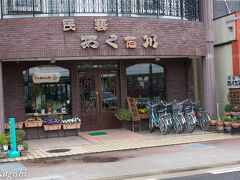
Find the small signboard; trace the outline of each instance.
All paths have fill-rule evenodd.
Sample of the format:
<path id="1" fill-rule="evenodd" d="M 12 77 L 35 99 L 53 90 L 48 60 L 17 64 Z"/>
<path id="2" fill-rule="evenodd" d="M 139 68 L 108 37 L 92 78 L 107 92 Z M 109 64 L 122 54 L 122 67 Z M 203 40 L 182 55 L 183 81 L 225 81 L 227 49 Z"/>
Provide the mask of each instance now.
<path id="1" fill-rule="evenodd" d="M 34 74 L 33 72 L 32 79 L 34 83 L 50 83 L 59 82 L 61 75 L 59 72 L 53 72 L 45 73 L 35 72 Z"/>
<path id="2" fill-rule="evenodd" d="M 135 98 L 131 97 L 128 97 L 127 100 L 129 109 L 131 113 L 132 122 L 133 121 L 140 121 L 141 119 L 140 115 L 139 114 L 138 109 L 137 107 Z"/>
<path id="3" fill-rule="evenodd" d="M 229 89 L 233 89 L 240 88 L 240 76 L 228 76 L 227 79 L 227 86 Z"/>

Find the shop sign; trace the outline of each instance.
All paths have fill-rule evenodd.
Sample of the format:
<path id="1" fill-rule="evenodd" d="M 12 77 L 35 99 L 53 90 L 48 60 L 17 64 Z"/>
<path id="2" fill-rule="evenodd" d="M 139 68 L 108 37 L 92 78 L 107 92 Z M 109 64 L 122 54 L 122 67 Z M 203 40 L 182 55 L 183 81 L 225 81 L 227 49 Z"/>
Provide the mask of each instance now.
<path id="1" fill-rule="evenodd" d="M 59 72 L 53 72 L 45 73 L 35 72 L 34 74 L 33 72 L 32 79 L 34 83 L 50 83 L 59 82 L 61 75 Z"/>
<path id="2" fill-rule="evenodd" d="M 229 89 L 234 88 L 240 88 L 240 76 L 228 76 L 227 79 L 227 86 Z"/>
<path id="3" fill-rule="evenodd" d="M 81 38 L 82 41 L 81 45 L 83 49 L 90 48 L 97 49 L 100 45 L 100 44 L 97 40 L 98 37 L 95 35 L 84 34 L 86 35 L 82 35 Z M 146 48 L 150 47 L 155 49 L 158 47 L 157 36 L 153 34 L 151 35 L 145 35 L 142 37 L 144 42 L 143 42 L 142 46 L 145 48 Z M 95 19 L 95 29 L 97 32 L 106 31 L 108 28 L 107 19 Z M 129 49 L 134 49 L 137 47 L 136 38 L 137 37 L 131 36 L 127 36 L 123 38 L 126 42 L 125 46 Z M 75 24 L 73 19 L 64 19 L 63 22 L 63 30 L 66 31 L 71 31 L 69 30 L 75 31 L 76 29 Z M 109 39 L 106 40 L 106 44 L 107 44 L 113 48 L 116 49 L 118 48 L 117 39 L 118 41 L 118 36 L 114 34 L 111 34 Z"/>

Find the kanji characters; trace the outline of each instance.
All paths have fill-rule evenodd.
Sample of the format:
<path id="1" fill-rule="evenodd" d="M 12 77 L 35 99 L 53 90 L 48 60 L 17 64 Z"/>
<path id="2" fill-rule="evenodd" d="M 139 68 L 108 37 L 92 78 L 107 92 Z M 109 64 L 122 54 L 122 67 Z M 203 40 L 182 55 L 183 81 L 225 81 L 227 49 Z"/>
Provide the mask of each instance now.
<path id="1" fill-rule="evenodd" d="M 106 31 L 108 29 L 107 20 L 108 19 L 95 19 L 95 29 L 98 31 Z"/>
<path id="2" fill-rule="evenodd" d="M 74 19 L 64 19 L 63 22 L 63 31 L 71 31 L 69 30 L 75 31 L 76 29 L 74 21 Z"/>
<path id="3" fill-rule="evenodd" d="M 157 48 L 158 44 L 157 39 L 156 41 L 157 37 L 156 35 L 146 36 L 147 35 L 143 36 L 143 38 L 145 41 L 143 44 L 143 45 L 145 48 L 150 47 Z"/>
<path id="4" fill-rule="evenodd" d="M 85 49 L 85 48 L 89 48 L 90 47 L 95 49 L 98 48 L 99 44 L 96 40 L 97 40 L 97 36 L 91 35 L 83 35 L 82 34 L 81 39 L 83 42 L 82 44 L 81 42 L 81 46 Z"/>

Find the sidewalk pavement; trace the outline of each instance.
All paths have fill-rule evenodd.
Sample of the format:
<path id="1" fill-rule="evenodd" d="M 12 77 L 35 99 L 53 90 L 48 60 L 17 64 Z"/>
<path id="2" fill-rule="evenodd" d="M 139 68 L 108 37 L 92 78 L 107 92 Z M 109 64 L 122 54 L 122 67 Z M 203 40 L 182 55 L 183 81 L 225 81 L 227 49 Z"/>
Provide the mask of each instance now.
<path id="1" fill-rule="evenodd" d="M 216 133 L 197 131 L 192 134 L 187 134 L 173 135 L 163 136 L 158 132 L 151 134 L 145 131 L 141 131 L 137 133 L 122 129 L 117 129 L 113 130 L 101 130 L 108 133 L 107 135 L 95 136 L 90 136 L 87 134 L 91 132 L 85 132 L 79 133 L 80 138 L 79 136 L 71 137 L 62 137 L 56 138 L 28 140 L 27 142 L 29 145 L 29 150 L 26 156 L 21 157 L 17 158 L 12 158 L 0 159 L 0 163 L 21 161 L 53 158 L 73 156 L 76 155 L 83 155 L 95 153 L 107 152 L 128 150 L 145 148 L 165 146 L 184 144 L 199 142 L 239 138 L 239 136 L 235 135 Z M 56 150 L 60 150 L 60 152 L 53 152 Z"/>

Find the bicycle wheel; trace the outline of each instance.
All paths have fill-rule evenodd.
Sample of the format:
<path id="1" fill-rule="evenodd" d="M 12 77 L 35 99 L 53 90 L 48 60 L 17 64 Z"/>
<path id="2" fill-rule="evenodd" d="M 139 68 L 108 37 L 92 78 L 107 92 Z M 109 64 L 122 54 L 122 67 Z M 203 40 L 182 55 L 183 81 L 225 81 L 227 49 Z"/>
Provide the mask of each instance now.
<path id="1" fill-rule="evenodd" d="M 161 118 L 159 126 L 160 130 L 163 135 L 166 135 L 168 132 L 168 126 L 166 121 L 165 121 L 164 117 L 162 118 Z"/>
<path id="2" fill-rule="evenodd" d="M 204 131 L 208 130 L 209 126 L 210 128 L 210 120 L 209 120 L 207 112 L 201 112 L 201 116 L 199 117 L 201 117 L 200 122 L 201 120 L 200 125 L 203 131 L 204 129 Z"/>
<path id="3" fill-rule="evenodd" d="M 194 122 L 194 117 L 190 114 L 186 114 L 185 117 L 187 125 L 186 124 L 186 129 L 188 133 L 192 133 L 195 129 L 196 125 Z"/>
<path id="4" fill-rule="evenodd" d="M 172 119 L 171 115 L 168 114 L 167 116 L 168 126 L 168 133 L 170 133 L 172 125 Z"/>
<path id="5" fill-rule="evenodd" d="M 175 120 L 174 125 L 174 129 L 177 134 L 178 134 L 182 133 L 184 129 L 183 126 L 182 121 L 181 123 L 182 120 L 180 116 L 181 115 L 175 115 L 174 118 L 174 122 Z"/>
<path id="6" fill-rule="evenodd" d="M 154 120 L 152 115 L 149 120 L 149 130 L 151 134 L 153 132 L 154 124 Z"/>

